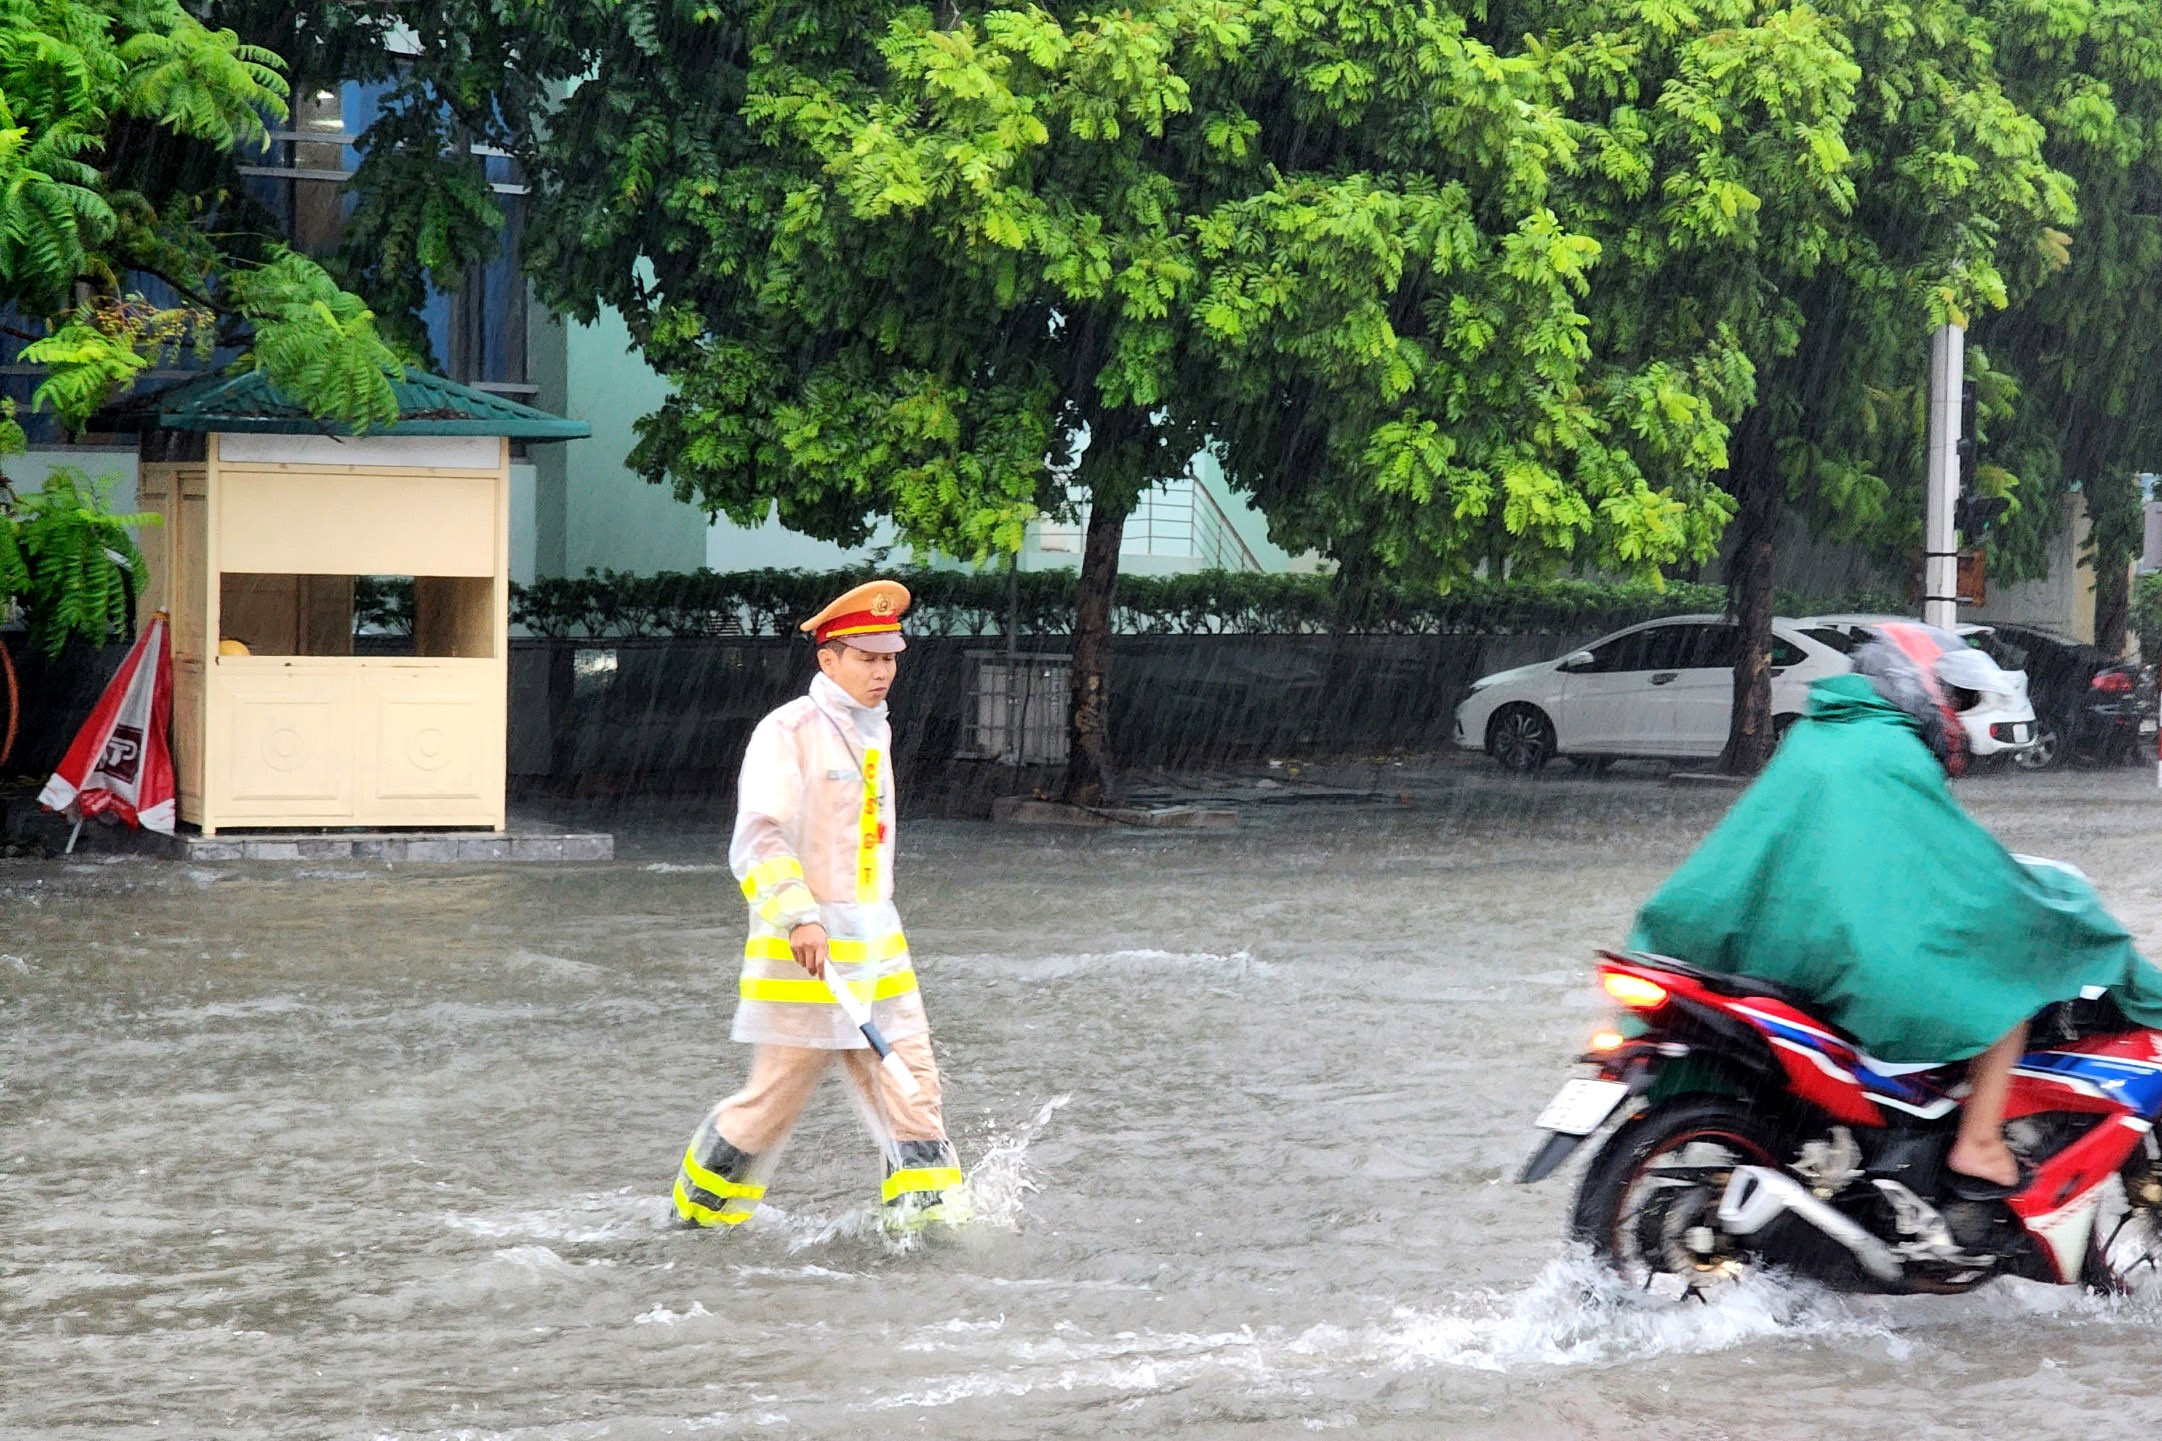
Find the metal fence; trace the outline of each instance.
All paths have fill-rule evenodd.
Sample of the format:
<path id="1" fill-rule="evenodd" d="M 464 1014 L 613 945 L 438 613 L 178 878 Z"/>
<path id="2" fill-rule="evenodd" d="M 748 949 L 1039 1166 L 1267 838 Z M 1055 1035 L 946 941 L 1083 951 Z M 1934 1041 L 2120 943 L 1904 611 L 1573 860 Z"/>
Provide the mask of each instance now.
<path id="1" fill-rule="evenodd" d="M 1279 755 L 1339 755 L 1439 749 L 1451 744 L 1454 707 L 1474 677 L 1566 651 L 1586 636 L 1227 636 L 1117 636 L 1113 648 L 1108 720 L 1113 758 L 1122 766 L 1208 767 Z M 613 641 L 518 641 L 511 654 L 510 760 L 514 786 L 539 793 L 730 793 L 750 731 L 763 715 L 802 692 L 814 667 L 809 646 L 782 639 L 682 637 Z M 1014 658 L 970 638 L 914 637 L 890 700 L 904 801 L 959 814 L 994 795 L 1025 791 L 1065 758 L 1065 652 L 1037 636 Z"/>
<path id="2" fill-rule="evenodd" d="M 1068 655 L 976 652 L 969 657 L 973 664 L 972 705 L 956 759 L 992 760 L 1009 765 L 1052 765 L 1066 762 L 1070 664 Z"/>
<path id="3" fill-rule="evenodd" d="M 1477 675 L 1565 652 L 1590 636 L 1128 635 L 1113 641 L 1108 718 L 1112 756 L 1120 766 L 1202 768 L 1282 755 L 1349 755 L 1441 749 L 1451 743 L 1454 705 Z M 659 637 L 616 640 L 518 640 L 511 650 L 508 757 L 514 795 L 677 796 L 726 805 L 752 728 L 765 714 L 803 692 L 816 665 L 801 640 L 749 637 Z M 1064 758 L 1066 707 L 1064 638 L 1033 637 L 1012 657 L 972 637 L 912 638 L 891 702 L 903 803 L 917 813 L 980 814 L 994 797 L 1049 784 Z M 5 638 L 24 674 L 27 715 L 10 773 L 49 773 L 126 651 L 75 645 L 54 661 L 36 655 L 15 634 Z"/>

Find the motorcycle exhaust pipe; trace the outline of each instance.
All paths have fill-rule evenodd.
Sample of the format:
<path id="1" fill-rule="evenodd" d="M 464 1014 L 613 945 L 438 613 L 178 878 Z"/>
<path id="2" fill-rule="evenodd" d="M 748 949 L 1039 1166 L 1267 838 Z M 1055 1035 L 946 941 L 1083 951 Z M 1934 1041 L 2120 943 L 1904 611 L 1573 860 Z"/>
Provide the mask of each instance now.
<path id="1" fill-rule="evenodd" d="M 1902 1278 L 1903 1265 L 1891 1248 L 1851 1219 L 1832 1208 L 1792 1178 L 1776 1170 L 1754 1165 L 1735 1168 L 1716 1213 L 1720 1227 L 1729 1234 L 1743 1237 L 1754 1236 L 1783 1213 L 1791 1212 L 1849 1251 L 1871 1274 L 1888 1283 Z"/>

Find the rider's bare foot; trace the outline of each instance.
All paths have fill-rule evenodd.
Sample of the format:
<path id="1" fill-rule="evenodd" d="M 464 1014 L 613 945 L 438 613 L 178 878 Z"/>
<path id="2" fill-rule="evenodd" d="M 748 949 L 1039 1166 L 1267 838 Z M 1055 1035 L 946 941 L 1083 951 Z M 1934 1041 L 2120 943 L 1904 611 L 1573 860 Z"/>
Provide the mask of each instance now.
<path id="1" fill-rule="evenodd" d="M 1948 1156 L 1947 1164 L 1953 1172 L 2004 1186 L 2015 1185 L 2020 1175 L 2017 1159 L 1999 1136 L 1983 1140 L 1970 1140 L 1963 1137 L 1956 1140 Z"/>

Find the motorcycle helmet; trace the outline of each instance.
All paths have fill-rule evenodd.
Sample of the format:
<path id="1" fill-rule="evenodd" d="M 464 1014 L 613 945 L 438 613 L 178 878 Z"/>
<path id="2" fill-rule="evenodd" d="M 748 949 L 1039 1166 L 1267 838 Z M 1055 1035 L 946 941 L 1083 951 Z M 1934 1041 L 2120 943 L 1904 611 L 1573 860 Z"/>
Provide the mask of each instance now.
<path id="1" fill-rule="evenodd" d="M 1924 741 L 1952 776 L 1964 773 L 1968 754 L 1967 735 L 1959 713 L 1973 706 L 1980 692 L 2011 693 L 2017 688 L 2010 678 L 1991 658 L 1949 631 L 1917 622 L 1892 622 L 1871 627 L 1867 639 L 1853 654 L 1853 670 L 1869 679 L 1879 695 L 1914 719 Z"/>

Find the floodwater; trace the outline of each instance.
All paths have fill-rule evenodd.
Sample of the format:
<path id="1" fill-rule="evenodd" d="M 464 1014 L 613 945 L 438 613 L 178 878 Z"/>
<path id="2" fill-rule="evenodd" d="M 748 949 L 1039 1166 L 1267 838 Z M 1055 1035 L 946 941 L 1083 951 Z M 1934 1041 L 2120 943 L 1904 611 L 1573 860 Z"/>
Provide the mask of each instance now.
<path id="1" fill-rule="evenodd" d="M 0 1436 L 65 1437 L 641 1438 L 686 1436 L 1271 1437 L 1337 1431 L 1396 1437 L 1900 1438 L 2111 1433 L 2162 1383 L 2162 1309 L 2016 1283 L 1964 1298 L 1842 1299 L 1797 1284 L 1751 1283 L 1706 1306 L 1648 1304 L 1609 1285 L 1560 1241 L 1571 1173 L 1530 1190 L 1509 1183 L 1536 1113 L 1599 1013 L 1586 963 L 1728 800 L 1632 777 L 1511 781 L 1460 767 L 1419 786 L 1378 773 L 1379 799 L 1247 807 L 1237 833 L 1072 833 L 921 822 L 903 831 L 902 897 L 946 1072 L 952 1125 L 984 1217 L 961 1232 L 897 1249 L 868 1226 L 878 1167 L 836 1085 L 817 1101 L 753 1225 L 730 1235 L 670 1230 L 663 1192 L 696 1116 L 739 1077 L 745 1058 L 726 1039 L 743 913 L 717 855 L 724 817 L 624 831 L 616 864 L 579 867 L 185 867 L 135 860 L 0 864 Z M 1963 782 L 1969 804 L 2013 845 L 2085 867 L 2136 931 L 2162 944 L 2162 798 L 2146 770 Z"/>

